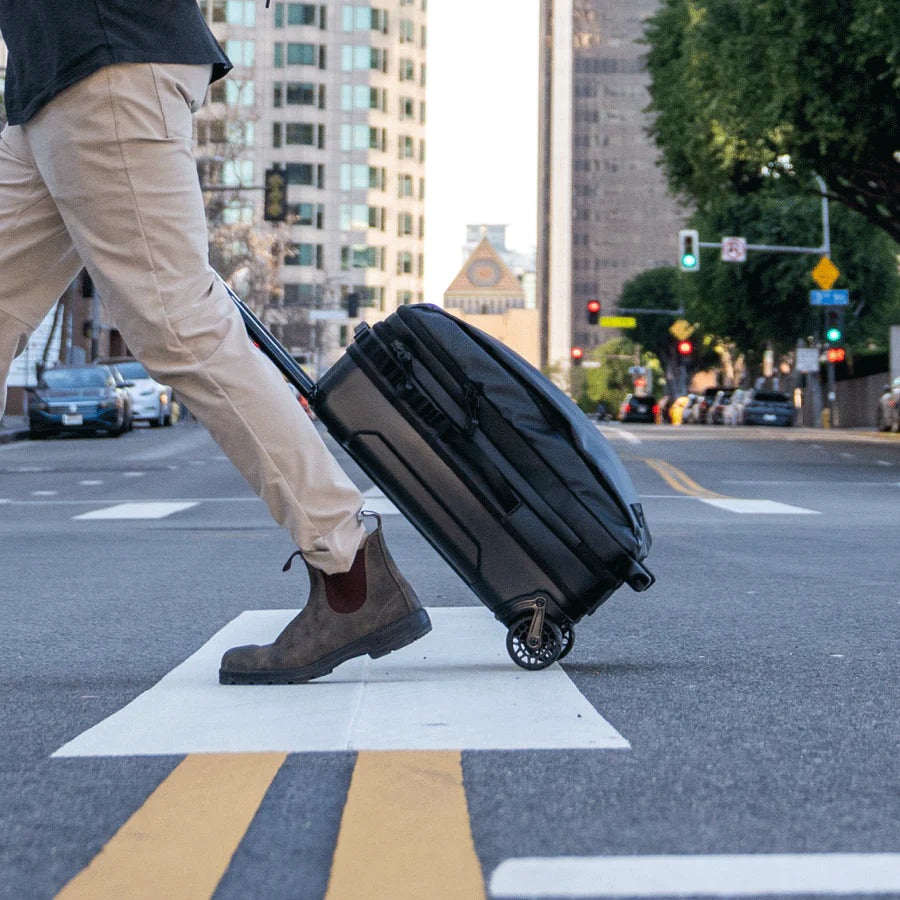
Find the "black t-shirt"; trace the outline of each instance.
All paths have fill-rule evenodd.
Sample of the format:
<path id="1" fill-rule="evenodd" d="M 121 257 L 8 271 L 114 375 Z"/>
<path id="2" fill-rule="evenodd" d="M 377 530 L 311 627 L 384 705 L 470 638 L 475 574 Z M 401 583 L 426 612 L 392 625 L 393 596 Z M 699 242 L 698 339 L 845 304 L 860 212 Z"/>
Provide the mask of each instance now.
<path id="1" fill-rule="evenodd" d="M 213 64 L 213 81 L 230 71 L 231 64 L 209 30 L 196 0 L 0 0 L 0 30 L 9 50 L 5 97 L 7 117 L 12 125 L 26 122 L 57 94 L 101 68 L 114 63 L 139 62 Z"/>

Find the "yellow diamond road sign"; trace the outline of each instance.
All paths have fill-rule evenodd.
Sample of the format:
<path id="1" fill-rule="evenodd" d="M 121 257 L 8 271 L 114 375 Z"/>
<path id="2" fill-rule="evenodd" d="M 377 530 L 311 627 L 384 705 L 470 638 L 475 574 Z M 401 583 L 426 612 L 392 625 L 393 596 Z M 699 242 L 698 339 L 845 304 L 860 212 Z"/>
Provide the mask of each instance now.
<path id="1" fill-rule="evenodd" d="M 811 273 L 813 278 L 822 290 L 830 290 L 840 274 L 839 270 L 835 266 L 828 257 L 822 257 Z"/>

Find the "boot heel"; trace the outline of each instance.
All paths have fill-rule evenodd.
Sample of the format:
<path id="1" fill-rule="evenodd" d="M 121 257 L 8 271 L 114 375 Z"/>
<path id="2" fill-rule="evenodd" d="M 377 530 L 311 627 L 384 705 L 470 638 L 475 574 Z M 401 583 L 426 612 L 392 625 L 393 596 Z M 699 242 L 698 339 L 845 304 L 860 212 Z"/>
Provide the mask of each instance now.
<path id="1" fill-rule="evenodd" d="M 427 613 L 424 609 L 419 609 L 414 612 L 386 626 L 370 636 L 367 651 L 369 656 L 374 659 L 380 658 L 393 651 L 412 643 L 432 630 L 432 625 Z"/>

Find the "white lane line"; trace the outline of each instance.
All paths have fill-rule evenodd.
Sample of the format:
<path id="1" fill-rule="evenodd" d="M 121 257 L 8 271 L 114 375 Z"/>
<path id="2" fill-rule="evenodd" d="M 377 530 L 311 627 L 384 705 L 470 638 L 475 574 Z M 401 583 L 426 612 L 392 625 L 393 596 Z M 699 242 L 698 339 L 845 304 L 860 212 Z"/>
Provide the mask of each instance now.
<path id="1" fill-rule="evenodd" d="M 129 478 L 133 478 L 144 477 L 146 473 L 142 471 L 128 471 L 122 473 L 122 477 Z"/>
<path id="2" fill-rule="evenodd" d="M 524 858 L 506 860 L 493 872 L 489 887 L 491 898 L 596 898 L 769 897 L 824 895 L 830 896 L 865 895 L 900 891 L 900 853 L 823 853 L 819 854 L 763 854 L 739 855 Z"/>
<path id="3" fill-rule="evenodd" d="M 764 500 L 729 498 L 720 498 L 713 499 L 697 498 L 708 504 L 734 513 L 745 514 L 768 514 L 819 515 L 819 511 L 794 506 L 770 500 Z"/>
<path id="4" fill-rule="evenodd" d="M 32 491 L 30 496 L 43 497 L 47 497 L 54 496 L 58 495 L 58 492 L 53 490 L 39 490 L 37 491 Z"/>
<path id="5" fill-rule="evenodd" d="M 592 707 L 559 665 L 529 673 L 512 664 L 505 650 L 505 630 L 485 607 L 430 608 L 434 629 L 428 636 L 381 659 L 357 658 L 337 668 L 332 674 L 305 685 L 265 686 L 234 686 L 217 684 L 220 656 L 232 645 L 271 642 L 296 611 L 274 610 L 244 612 L 162 680 L 119 711 L 55 751 L 55 757 L 110 756 L 238 752 L 326 752 L 356 750 L 565 749 L 570 748 L 629 749 L 629 742 Z"/>
<path id="6" fill-rule="evenodd" d="M 103 484 L 104 482 L 100 480 L 82 480 L 77 483 L 81 486 L 98 486 Z"/>
<path id="7" fill-rule="evenodd" d="M 160 519 L 196 506 L 197 502 L 128 502 L 74 516 L 74 520 L 136 519 Z"/>
<path id="8" fill-rule="evenodd" d="M 383 493 L 378 487 L 372 487 L 362 493 L 365 500 L 364 509 L 378 513 L 382 515 L 399 515 L 400 511 Z"/>
<path id="9" fill-rule="evenodd" d="M 604 436 L 609 437 L 613 435 L 631 444 L 641 444 L 642 440 L 632 433 L 623 428 L 612 426 L 606 426 L 596 425 Z"/>

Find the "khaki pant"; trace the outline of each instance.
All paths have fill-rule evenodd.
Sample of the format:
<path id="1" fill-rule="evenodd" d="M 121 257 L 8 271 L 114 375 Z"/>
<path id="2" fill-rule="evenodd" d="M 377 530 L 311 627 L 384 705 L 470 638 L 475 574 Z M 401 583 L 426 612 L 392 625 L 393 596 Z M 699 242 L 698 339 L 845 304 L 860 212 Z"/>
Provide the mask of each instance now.
<path id="1" fill-rule="evenodd" d="M 62 93 L 24 126 L 7 126 L 0 137 L 0 413 L 5 403 L 7 376 L 12 360 L 84 264 L 128 346 L 156 379 L 175 388 L 312 563 L 327 572 L 347 571 L 366 533 L 359 519 L 362 497 L 325 447 L 316 430 L 280 374 L 249 341 L 238 313 L 209 266 L 205 213 L 191 146 L 193 114 L 203 102 L 210 75 L 209 66 L 131 64 L 106 67 Z"/>

